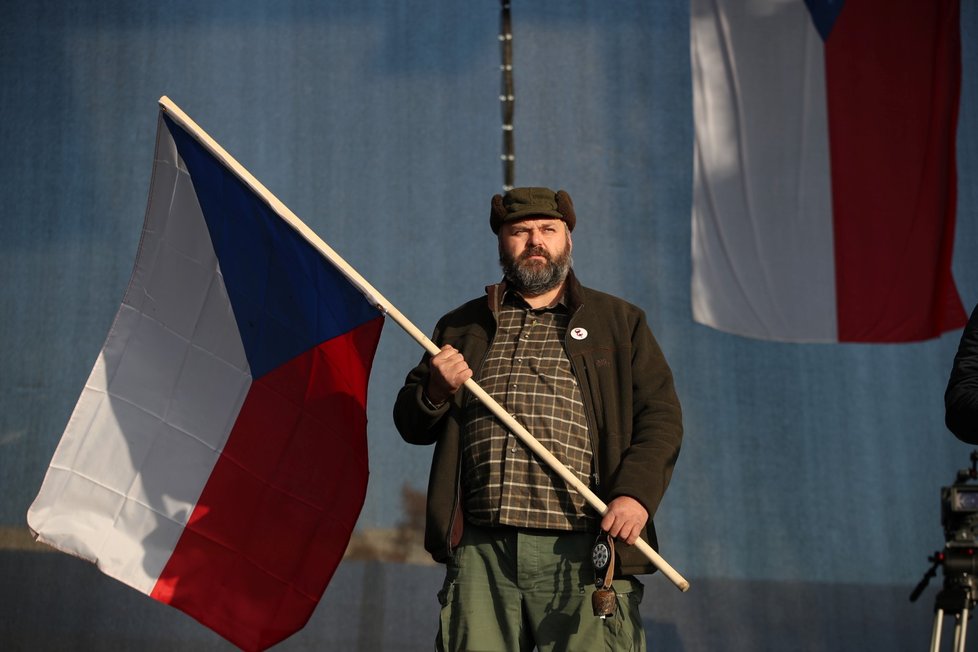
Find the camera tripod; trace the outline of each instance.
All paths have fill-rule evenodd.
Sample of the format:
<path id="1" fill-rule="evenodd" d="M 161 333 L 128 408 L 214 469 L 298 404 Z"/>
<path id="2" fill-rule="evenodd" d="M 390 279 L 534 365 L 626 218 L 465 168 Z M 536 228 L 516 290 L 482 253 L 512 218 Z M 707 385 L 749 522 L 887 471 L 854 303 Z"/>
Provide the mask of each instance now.
<path id="1" fill-rule="evenodd" d="M 927 559 L 933 563 L 910 596 L 911 603 L 918 598 L 928 583 L 935 575 L 939 566 L 943 567 L 944 583 L 935 600 L 935 612 L 930 651 L 939 652 L 945 613 L 952 614 L 955 620 L 953 652 L 964 652 L 965 648 L 968 621 L 978 601 L 978 485 L 972 483 L 978 479 L 978 449 L 970 453 L 971 468 L 958 470 L 954 484 L 941 488 L 941 521 L 945 534 L 945 547 Z"/>
<path id="2" fill-rule="evenodd" d="M 978 599 L 978 579 L 975 574 L 976 566 L 976 551 L 972 548 L 949 548 L 944 552 L 937 552 L 929 559 L 933 564 L 911 595 L 910 600 L 915 602 L 931 578 L 935 576 L 938 566 L 944 566 L 944 586 L 935 599 L 935 611 L 930 648 L 930 652 L 939 652 L 945 614 L 953 614 L 955 623 L 952 652 L 965 652 L 967 625 Z"/>

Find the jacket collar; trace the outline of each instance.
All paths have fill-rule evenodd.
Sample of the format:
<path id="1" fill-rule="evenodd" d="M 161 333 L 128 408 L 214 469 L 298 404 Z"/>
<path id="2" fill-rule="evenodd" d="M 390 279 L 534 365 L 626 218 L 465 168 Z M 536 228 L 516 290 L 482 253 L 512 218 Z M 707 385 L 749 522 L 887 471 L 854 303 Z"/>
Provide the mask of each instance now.
<path id="1" fill-rule="evenodd" d="M 566 279 L 564 291 L 564 299 L 568 308 L 570 313 L 573 314 L 583 305 L 583 294 L 582 287 L 577 279 L 573 269 L 569 269 Z M 498 313 L 507 290 L 507 284 L 504 278 L 501 282 L 486 286 L 486 290 L 489 307 L 493 314 Z"/>

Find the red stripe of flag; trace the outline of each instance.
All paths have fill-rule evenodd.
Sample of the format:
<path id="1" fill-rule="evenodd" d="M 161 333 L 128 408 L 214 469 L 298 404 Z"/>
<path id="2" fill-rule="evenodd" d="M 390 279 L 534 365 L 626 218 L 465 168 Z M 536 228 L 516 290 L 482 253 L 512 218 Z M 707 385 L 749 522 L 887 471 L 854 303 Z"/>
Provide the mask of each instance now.
<path id="1" fill-rule="evenodd" d="M 246 650 L 266 649 L 302 627 L 308 620 L 340 560 L 360 512 L 368 481 L 365 407 L 368 375 L 384 319 L 380 317 L 298 356 L 253 383 L 224 450 L 173 553 L 151 595 L 186 612 Z"/>
<path id="2" fill-rule="evenodd" d="M 959 5 L 957 0 L 877 0 L 846 3 L 826 42 L 825 53 L 831 156 L 839 341 L 892 342 L 927 339 L 964 325 L 966 316 L 950 272 L 956 207 L 955 137 L 960 79 Z"/>

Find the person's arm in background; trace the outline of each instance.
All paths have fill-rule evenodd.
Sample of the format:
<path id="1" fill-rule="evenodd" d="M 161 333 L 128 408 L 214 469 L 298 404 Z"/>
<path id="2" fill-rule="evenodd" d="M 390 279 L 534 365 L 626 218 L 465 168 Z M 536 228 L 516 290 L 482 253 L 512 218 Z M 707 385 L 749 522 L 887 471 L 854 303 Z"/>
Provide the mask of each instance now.
<path id="1" fill-rule="evenodd" d="M 945 394 L 945 421 L 948 429 L 964 442 L 971 444 L 978 444 L 978 306 L 976 306 L 962 335 Z"/>

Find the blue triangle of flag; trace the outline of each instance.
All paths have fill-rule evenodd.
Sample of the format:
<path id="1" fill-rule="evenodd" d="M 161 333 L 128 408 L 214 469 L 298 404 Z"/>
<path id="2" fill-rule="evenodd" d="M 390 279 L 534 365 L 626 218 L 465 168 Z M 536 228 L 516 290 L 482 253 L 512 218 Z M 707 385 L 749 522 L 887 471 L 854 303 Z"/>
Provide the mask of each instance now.
<path id="1" fill-rule="evenodd" d="M 823 41 L 827 40 L 840 13 L 843 7 L 844 0 L 804 0 L 817 30 Z"/>
<path id="2" fill-rule="evenodd" d="M 378 317 L 379 313 L 336 267 L 328 261 L 193 138 L 171 120 L 165 117 L 166 124 L 189 171 L 218 259 L 252 374 L 256 379 L 304 352 Z"/>

